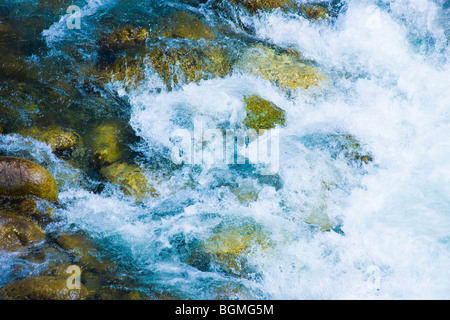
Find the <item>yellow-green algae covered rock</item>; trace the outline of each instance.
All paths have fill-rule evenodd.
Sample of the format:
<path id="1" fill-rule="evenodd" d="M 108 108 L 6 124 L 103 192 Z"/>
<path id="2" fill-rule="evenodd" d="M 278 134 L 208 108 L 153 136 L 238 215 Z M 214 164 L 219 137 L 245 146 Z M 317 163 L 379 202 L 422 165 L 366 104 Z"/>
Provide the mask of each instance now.
<path id="1" fill-rule="evenodd" d="M 19 197 L 31 195 L 53 202 L 58 199 L 58 188 L 55 180 L 49 171 L 40 165 L 31 161 L 25 159 L 14 157 L 0 157 L 0 196 L 4 196 Z"/>
<path id="2" fill-rule="evenodd" d="M 208 255 L 211 260 L 218 264 L 231 274 L 239 276 L 246 276 L 247 272 L 247 257 L 254 251 L 268 252 L 273 245 L 271 242 L 269 233 L 263 229 L 263 227 L 250 220 L 246 220 L 239 223 L 234 223 L 230 225 L 221 226 L 216 230 L 215 234 L 203 242 L 201 250 Z"/>
<path id="3" fill-rule="evenodd" d="M 234 186 L 230 186 L 229 188 L 232 193 L 236 196 L 240 203 L 245 204 L 243 205 L 248 205 L 249 203 L 257 201 L 259 194 L 258 196 L 258 191 L 254 186 L 247 184 L 243 184 L 245 185 Z"/>
<path id="4" fill-rule="evenodd" d="M 145 65 L 147 60 L 145 56 L 140 56 L 132 57 L 127 56 L 123 57 L 120 57 L 111 64 L 106 65 L 100 70 L 98 75 L 96 75 L 99 81 L 103 83 L 106 83 L 110 81 L 119 81 L 123 82 L 126 88 L 134 88 L 141 82 L 145 79 Z"/>
<path id="5" fill-rule="evenodd" d="M 185 11 L 178 11 L 163 17 L 163 19 L 150 34 L 144 29 L 134 29 L 130 27 L 124 27 L 103 38 L 100 42 L 100 51 L 109 50 L 115 52 L 123 49 L 127 54 L 123 56 L 115 56 L 112 60 L 98 67 L 98 72 L 95 76 L 102 84 L 111 81 L 122 81 L 126 88 L 133 88 L 140 84 L 145 78 L 145 67 L 153 67 L 170 90 L 179 83 L 197 82 L 203 79 L 207 78 L 227 75 L 231 67 L 231 63 L 226 59 L 224 50 L 213 44 L 180 44 L 176 46 L 170 44 L 167 40 L 176 38 L 180 39 L 197 41 L 202 39 L 207 40 L 216 40 L 215 31 L 193 14 Z M 145 45 L 145 40 L 152 37 L 152 43 Z M 166 39 L 157 39 L 161 37 Z"/>
<path id="6" fill-rule="evenodd" d="M 117 161 L 123 156 L 123 150 L 125 146 L 123 141 L 124 125 L 121 121 L 107 121 L 96 126 L 93 130 L 91 136 L 91 141 L 90 146 L 92 154 L 93 163 L 98 167 L 104 167 Z"/>
<path id="7" fill-rule="evenodd" d="M 323 19 L 327 17 L 329 13 L 329 9 L 325 5 L 317 4 L 303 4 L 299 5 L 293 0 L 227 0 L 232 4 L 236 5 L 241 4 L 249 13 L 254 14 L 260 11 L 265 11 L 277 9 L 299 11 L 302 13 L 308 18 L 312 20 L 316 20 Z"/>
<path id="8" fill-rule="evenodd" d="M 46 128 L 40 128 L 32 127 L 21 130 L 18 133 L 25 137 L 31 137 L 38 140 L 50 145 L 54 154 L 60 157 L 65 159 L 70 158 L 71 154 L 81 145 L 81 137 L 77 134 L 71 130 L 66 130 L 62 128 L 55 126 L 51 126 Z"/>
<path id="9" fill-rule="evenodd" d="M 184 11 L 178 11 L 168 16 L 165 16 L 163 21 L 157 25 L 162 25 L 161 30 L 156 27 L 154 35 L 161 35 L 167 38 L 180 38 L 193 40 L 197 40 L 201 39 L 210 40 L 217 39 L 214 30 L 207 25 L 201 20 L 197 17 L 191 13 Z"/>
<path id="10" fill-rule="evenodd" d="M 4 212 L 0 212 L 0 251 L 16 251 L 39 242 L 45 239 L 45 234 L 39 226 L 33 222 L 23 217 L 9 215 Z"/>
<path id="11" fill-rule="evenodd" d="M 88 294 L 87 290 L 83 284 L 80 284 L 80 289 L 69 289 L 67 285 L 67 278 L 63 278 L 48 276 L 39 276 L 13 281 L 0 288 L 0 299 L 9 300 L 85 300 Z"/>
<path id="12" fill-rule="evenodd" d="M 301 12 L 306 15 L 309 19 L 314 20 L 316 20 L 325 19 L 330 13 L 329 9 L 326 6 L 317 4 L 310 4 L 308 5 L 302 5 L 299 7 Z"/>
<path id="13" fill-rule="evenodd" d="M 59 245 L 67 252 L 71 254 L 74 258 L 74 263 L 80 266 L 81 269 L 94 271 L 98 273 L 109 271 L 113 268 L 112 262 L 102 257 L 101 252 L 94 243 L 92 239 L 82 231 L 79 231 L 74 233 L 66 233 L 59 236 L 56 240 Z"/>
<path id="14" fill-rule="evenodd" d="M 273 103 L 253 94 L 252 96 L 244 98 L 246 106 L 246 116 L 242 123 L 249 128 L 254 129 L 258 132 L 263 129 L 273 129 L 276 125 L 285 126 L 285 111 L 278 107 Z"/>
<path id="15" fill-rule="evenodd" d="M 158 195 L 156 190 L 149 182 L 140 167 L 135 164 L 130 164 L 123 162 L 117 162 L 101 169 L 100 173 L 108 182 L 119 184 L 121 189 L 125 194 L 134 196 L 138 202 L 150 196 L 157 197 Z"/>
<path id="16" fill-rule="evenodd" d="M 204 79 L 208 79 L 218 77 L 223 77 L 229 74 L 231 69 L 231 61 L 227 58 L 225 50 L 211 44 L 206 46 L 190 47 L 181 46 L 177 47 L 169 47 L 162 45 L 155 46 L 147 56 L 153 67 L 165 83 L 169 90 L 182 83 L 198 82 Z"/>
<path id="17" fill-rule="evenodd" d="M 279 8 L 284 9 L 285 9 L 293 5 L 293 1 L 291 0 L 228 0 L 233 4 L 240 4 L 245 8 L 251 13 L 255 13 L 259 10 L 270 10 Z"/>
<path id="18" fill-rule="evenodd" d="M 146 29 L 137 29 L 130 26 L 125 26 L 116 30 L 112 33 L 107 35 L 99 40 L 99 45 L 104 48 L 107 48 L 113 51 L 117 51 L 125 49 L 129 47 L 136 46 L 142 46 L 150 35 Z"/>
<path id="19" fill-rule="evenodd" d="M 300 53 L 290 50 L 276 50 L 272 48 L 260 45 L 255 45 L 245 51 L 237 65 L 242 70 L 247 71 L 284 87 L 295 89 L 300 87 L 305 89 L 311 87 L 320 86 L 324 78 L 321 72 L 316 68 L 302 61 Z"/>

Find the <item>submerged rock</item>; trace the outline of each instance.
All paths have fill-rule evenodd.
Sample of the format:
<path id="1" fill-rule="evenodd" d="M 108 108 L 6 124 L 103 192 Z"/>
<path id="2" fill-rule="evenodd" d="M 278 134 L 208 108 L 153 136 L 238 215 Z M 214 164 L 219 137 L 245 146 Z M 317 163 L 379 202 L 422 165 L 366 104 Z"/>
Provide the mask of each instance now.
<path id="1" fill-rule="evenodd" d="M 93 130 L 90 137 L 91 138 L 90 147 L 92 155 L 92 160 L 95 166 L 99 168 L 109 165 L 119 160 L 124 154 L 125 143 L 124 140 L 126 135 L 125 130 L 127 123 L 123 123 L 119 121 L 107 121 L 96 126 Z"/>
<path id="2" fill-rule="evenodd" d="M 273 103 L 253 94 L 252 96 L 244 98 L 246 106 L 246 116 L 243 123 L 247 128 L 255 129 L 258 133 L 259 130 L 275 128 L 276 125 L 284 126 L 286 121 L 285 118 L 285 111 L 278 107 Z"/>
<path id="3" fill-rule="evenodd" d="M 329 15 L 330 11 L 327 6 L 319 3 L 301 4 L 300 5 L 294 0 L 227 0 L 231 3 L 235 5 L 242 5 L 250 14 L 254 14 L 260 11 L 266 11 L 270 10 L 279 9 L 286 11 L 289 10 L 302 13 L 308 18 L 312 20 L 316 20 L 325 18 Z"/>
<path id="4" fill-rule="evenodd" d="M 111 81 L 122 81 L 126 88 L 134 88 L 142 82 L 146 77 L 146 68 L 153 68 L 158 74 L 168 89 L 170 90 L 179 85 L 219 77 L 224 77 L 230 73 L 232 63 L 225 50 L 212 44 L 195 46 L 184 46 L 180 45 L 174 46 L 168 45 L 163 42 L 142 50 L 142 53 L 132 57 L 122 57 L 116 60 L 111 64 L 106 66 L 100 73 L 99 80 L 104 83 Z"/>
<path id="5" fill-rule="evenodd" d="M 74 151 L 81 146 L 81 137 L 73 131 L 69 130 L 65 130 L 59 127 L 52 126 L 45 128 L 40 128 L 32 127 L 19 131 L 18 133 L 25 137 L 31 137 L 35 139 L 39 140 L 50 145 L 54 154 L 61 158 L 65 159 L 69 159 Z"/>
<path id="6" fill-rule="evenodd" d="M 251 271 L 247 263 L 248 256 L 254 252 L 261 251 L 265 252 L 269 251 L 272 246 L 269 235 L 261 226 L 250 220 L 246 220 L 226 225 L 222 225 L 216 228 L 214 235 L 204 241 L 200 247 L 201 252 L 207 256 L 210 260 L 220 266 L 228 273 L 238 276 L 246 277 Z"/>
<path id="7" fill-rule="evenodd" d="M 126 56 L 115 59 L 113 63 L 107 65 L 98 72 L 100 73 L 96 76 L 101 83 L 107 83 L 111 81 L 118 81 L 123 82 L 126 88 L 134 88 L 141 82 L 145 79 L 145 75 L 146 57 L 137 55 L 139 56 L 134 57 Z"/>
<path id="8" fill-rule="evenodd" d="M 73 233 L 66 233 L 59 236 L 56 240 L 59 245 L 67 252 L 74 257 L 74 263 L 78 265 L 83 270 L 91 270 L 99 273 L 109 271 L 113 268 L 112 262 L 104 257 L 99 249 L 88 235 L 80 231 Z"/>
<path id="9" fill-rule="evenodd" d="M 242 284 L 234 283 L 229 284 L 217 286 L 214 290 L 214 300 L 251 300 L 255 298 L 251 293 L 251 291 Z"/>
<path id="10" fill-rule="evenodd" d="M 117 29 L 112 33 L 99 40 L 99 45 L 102 50 L 108 49 L 114 52 L 116 51 L 123 50 L 130 47 L 136 46 L 140 46 L 144 45 L 146 40 L 148 39 L 150 35 L 146 29 L 142 29 L 134 28 L 130 26 L 126 26 Z"/>
<path id="11" fill-rule="evenodd" d="M 237 65 L 241 69 L 259 76 L 265 79 L 287 88 L 295 89 L 300 87 L 305 89 L 311 87 L 320 85 L 324 78 L 321 72 L 315 67 L 307 63 L 302 61 L 301 54 L 291 50 L 278 50 L 260 45 L 255 45 L 245 51 Z"/>
<path id="12" fill-rule="evenodd" d="M 193 82 L 198 82 L 205 79 L 209 79 L 219 77 L 224 77 L 230 73 L 232 63 L 227 54 L 226 50 L 213 44 L 209 44 L 196 46 L 167 46 L 161 44 L 153 47 L 147 57 L 155 69 L 170 91 L 178 85 Z"/>
<path id="13" fill-rule="evenodd" d="M 39 220 L 46 220 L 52 213 L 52 207 L 38 198 L 33 196 L 28 196 L 26 197 L 0 197 L 0 208 L 6 213 L 13 216 L 19 216 L 28 217 Z"/>
<path id="14" fill-rule="evenodd" d="M 67 285 L 67 279 L 49 276 L 39 276 L 30 278 L 13 281 L 0 288 L 0 299 L 9 300 L 85 300 L 88 294 L 87 290 L 83 284 L 80 284 L 80 289 L 69 289 Z"/>
<path id="15" fill-rule="evenodd" d="M 325 19 L 330 14 L 330 10 L 326 6 L 318 4 L 311 4 L 307 5 L 302 5 L 299 7 L 300 11 L 310 19 L 312 20 L 316 20 Z"/>
<path id="16" fill-rule="evenodd" d="M 8 22 L 6 18 L 0 17 L 0 43 L 6 43 L 14 45 L 16 45 L 16 43 L 15 42 L 19 40 L 20 36 L 17 30 Z"/>
<path id="17" fill-rule="evenodd" d="M 285 9 L 292 6 L 294 1 L 290 0 L 227 0 L 231 3 L 237 5 L 235 4 L 239 4 L 241 5 L 251 13 L 255 13 L 260 10 L 270 10 L 279 8 L 284 9 Z"/>
<path id="18" fill-rule="evenodd" d="M 30 76 L 30 71 L 28 66 L 24 59 L 14 54 L 14 53 L 0 45 L 0 50 L 2 53 L 2 59 L 0 62 L 0 76 L 7 77 L 13 77 L 17 79 L 24 80 L 28 79 Z"/>
<path id="19" fill-rule="evenodd" d="M 9 22 L 6 18 L 0 18 L 0 50 L 1 54 L 0 67 L 0 76 L 13 78 L 21 80 L 29 80 L 35 78 L 35 74 L 31 72 L 31 70 L 27 62 L 27 57 L 22 54 L 20 49 L 24 42 L 22 36 Z"/>
<path id="20" fill-rule="evenodd" d="M 308 224 L 319 226 L 322 231 L 330 231 L 333 227 L 331 220 L 328 215 L 326 211 L 327 206 L 326 199 L 325 197 L 322 197 L 320 205 L 312 209 L 306 220 Z"/>
<path id="21" fill-rule="evenodd" d="M 39 226 L 33 222 L 23 217 L 15 216 L 11 216 L 0 211 L 0 250 L 11 251 L 17 251 L 23 248 L 37 243 L 45 239 L 45 234 Z"/>
<path id="22" fill-rule="evenodd" d="M 123 162 L 116 162 L 104 168 L 102 168 L 100 172 L 104 179 L 110 182 L 119 184 L 121 189 L 125 194 L 134 196 L 138 202 L 150 196 L 157 197 L 158 195 L 156 189 L 151 185 L 139 166 L 135 164 L 130 164 Z"/>
<path id="23" fill-rule="evenodd" d="M 21 197 L 31 195 L 53 202 L 58 200 L 58 188 L 54 177 L 43 167 L 36 163 L 25 159 L 14 157 L 0 157 L 0 196 Z"/>
<path id="24" fill-rule="evenodd" d="M 235 186 L 230 186 L 229 188 L 232 193 L 236 196 L 239 202 L 245 205 L 248 205 L 249 203 L 257 201 L 258 197 L 258 191 L 253 185 L 249 184 L 241 184 L 243 185 Z"/>
<path id="25" fill-rule="evenodd" d="M 155 29 L 154 35 L 161 35 L 167 38 L 180 38 L 193 40 L 197 40 L 201 39 L 210 40 L 216 39 L 216 36 L 214 30 L 208 26 L 201 20 L 197 17 L 191 13 L 184 11 L 178 11 L 168 16 L 164 17 L 164 20 L 157 24 L 161 27 Z"/>
<path id="26" fill-rule="evenodd" d="M 346 160 L 351 163 L 359 165 L 362 164 L 367 164 L 373 160 L 371 153 L 364 148 L 361 144 L 352 134 L 346 133 L 317 133 L 315 134 L 305 135 L 302 139 L 306 147 L 313 149 L 317 149 L 329 152 L 332 158 L 341 158 Z"/>
<path id="27" fill-rule="evenodd" d="M 366 164 L 372 161 L 373 157 L 369 153 L 365 153 L 362 149 L 359 141 L 349 134 L 340 134 L 338 135 L 333 135 L 333 136 L 338 144 L 338 148 L 344 152 L 344 156 L 351 161 L 358 162 Z"/>
<path id="28" fill-rule="evenodd" d="M 187 13 L 182 12 L 173 17 L 175 24 L 167 24 L 155 33 L 160 32 L 164 39 L 154 39 L 146 46 L 125 49 L 126 54 L 117 57 L 113 57 L 108 61 L 98 66 L 98 73 L 94 76 L 100 84 L 112 81 L 121 81 L 126 88 L 136 88 L 146 77 L 147 68 L 155 70 L 166 86 L 170 90 L 178 85 L 218 77 L 224 77 L 230 73 L 232 62 L 225 46 L 219 44 L 212 41 L 205 42 L 199 39 L 214 40 L 215 36 L 213 32 L 197 18 Z M 180 41 L 173 41 L 174 38 L 180 38 Z M 184 25 L 183 20 L 187 20 Z M 182 43 L 186 41 L 190 43 Z"/>

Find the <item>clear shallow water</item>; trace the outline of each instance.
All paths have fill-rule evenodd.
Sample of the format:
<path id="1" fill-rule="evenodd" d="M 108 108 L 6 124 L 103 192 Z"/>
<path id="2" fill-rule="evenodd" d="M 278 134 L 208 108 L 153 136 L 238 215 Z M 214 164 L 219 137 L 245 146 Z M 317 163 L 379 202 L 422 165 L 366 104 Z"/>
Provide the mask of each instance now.
<path id="1" fill-rule="evenodd" d="M 241 16 L 241 22 L 254 38 L 282 47 L 298 49 L 308 59 L 314 60 L 328 78 L 323 90 L 300 90 L 289 96 L 273 84 L 239 70 L 229 76 L 183 85 L 172 91 L 161 90 L 161 81 L 149 67 L 147 81 L 133 90 L 125 90 L 118 82 L 109 88 L 129 103 L 130 124 L 142 141 L 138 147 L 149 175 L 153 159 L 170 158 L 171 134 L 178 128 L 192 128 L 193 119 L 200 119 L 208 126 L 213 127 L 225 122 L 232 128 L 237 127 L 245 115 L 243 95 L 256 94 L 273 102 L 286 112 L 286 126 L 280 129 L 279 175 L 262 177 L 252 166 L 169 166 L 159 184 L 160 196 L 137 203 L 125 196 L 116 186 L 107 184 L 103 191 L 95 193 L 90 188 L 97 183 L 74 177 L 71 183 L 63 182 L 77 173 L 76 169 L 53 156 L 47 146 L 10 135 L 0 137 L 1 150 L 10 154 L 30 153 L 39 162 L 47 162 L 60 184 L 60 207 L 54 214 L 63 221 L 50 225 L 49 230 L 63 229 L 71 225 L 88 232 L 103 243 L 105 252 L 109 252 L 124 269 L 134 270 L 140 289 L 167 292 L 189 299 L 216 299 L 218 288 L 231 284 L 246 287 L 236 296 L 266 299 L 447 299 L 450 295 L 450 71 L 448 42 L 450 14 L 447 1 L 348 1 L 335 19 L 313 23 L 300 16 L 277 11 L 257 16 Z M 185 255 L 190 243 L 208 238 L 219 223 L 227 225 L 242 218 L 251 218 L 267 231 L 274 248 L 248 256 L 252 272 L 248 278 L 236 277 L 213 268 L 202 270 L 186 263 Z M 52 24 L 42 34 L 53 58 L 67 58 L 63 49 L 69 46 L 88 59 L 95 59 L 88 51 L 101 17 L 140 14 L 157 17 L 164 8 L 149 1 L 128 8 L 118 1 L 81 1 L 83 27 L 74 35 L 66 30 L 64 20 Z M 342 156 L 336 156 L 326 137 L 341 132 L 352 134 L 373 157 L 373 161 L 363 166 L 352 165 Z M 258 192 L 258 200 L 246 205 L 238 201 L 227 186 L 228 182 L 251 184 Z M 333 230 L 325 232 L 304 222 L 308 214 L 318 208 L 326 213 L 334 226 Z M 212 19 L 219 19 L 213 9 L 205 5 L 192 9 Z M 75 45 L 80 38 L 86 41 L 85 46 Z M 5 280 L 8 276 L 8 268 L 1 268 Z M 111 105 L 111 112 L 119 112 L 116 105 Z M 168 2 L 169 6 L 187 6 Z M 322 188 L 325 181 L 332 188 Z M 227 21 L 233 27 L 236 20 Z"/>

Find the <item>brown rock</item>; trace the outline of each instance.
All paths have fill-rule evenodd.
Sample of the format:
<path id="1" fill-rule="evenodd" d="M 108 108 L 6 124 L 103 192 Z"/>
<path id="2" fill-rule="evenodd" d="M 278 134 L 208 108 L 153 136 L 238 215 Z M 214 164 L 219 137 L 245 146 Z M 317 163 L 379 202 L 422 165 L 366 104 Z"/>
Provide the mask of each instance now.
<path id="1" fill-rule="evenodd" d="M 19 197 L 31 195 L 53 202 L 58 199 L 58 188 L 54 177 L 43 167 L 36 163 L 25 159 L 14 157 L 0 157 L 0 196 L 4 196 Z"/>
<path id="2" fill-rule="evenodd" d="M 45 234 L 40 227 L 33 222 L 25 218 L 21 217 L 5 215 L 1 214 L 0 217 L 0 250 L 11 251 L 15 251 L 19 250 L 24 247 L 37 243 L 41 241 L 45 238 Z"/>

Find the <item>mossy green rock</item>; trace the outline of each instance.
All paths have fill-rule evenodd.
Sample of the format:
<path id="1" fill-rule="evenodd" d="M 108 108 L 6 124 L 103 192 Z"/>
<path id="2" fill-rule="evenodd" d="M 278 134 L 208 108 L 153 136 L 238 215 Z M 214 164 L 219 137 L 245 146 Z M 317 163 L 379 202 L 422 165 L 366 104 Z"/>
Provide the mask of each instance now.
<path id="1" fill-rule="evenodd" d="M 74 263 L 80 266 L 81 270 L 91 270 L 99 273 L 108 271 L 113 268 L 112 262 L 103 257 L 99 249 L 91 238 L 83 232 L 79 231 L 74 233 L 66 233 L 59 236 L 56 240 L 59 245 L 67 252 L 74 257 Z"/>
<path id="2" fill-rule="evenodd" d="M 54 126 L 43 128 L 32 127 L 21 130 L 18 133 L 25 137 L 31 137 L 35 139 L 39 140 L 50 145 L 54 154 L 61 158 L 66 159 L 70 158 L 73 152 L 77 150 L 81 145 L 81 137 L 77 134 L 71 130 L 66 130 L 62 128 Z"/>
<path id="3" fill-rule="evenodd" d="M 25 159 L 14 157 L 0 157 L 0 196 L 21 197 L 31 195 L 53 202 L 58 200 L 58 188 L 55 180 L 49 171 L 40 165 L 31 161 Z"/>
<path id="4" fill-rule="evenodd" d="M 41 241 L 45 238 L 45 234 L 39 226 L 33 222 L 23 217 L 13 216 L 0 212 L 0 250 L 11 251 L 17 251 L 23 248 L 37 243 Z"/>
<path id="5" fill-rule="evenodd" d="M 179 85 L 228 75 L 231 71 L 232 62 L 228 54 L 227 50 L 212 43 L 206 43 L 195 45 L 170 44 L 165 41 L 160 41 L 145 48 L 139 49 L 139 52 L 130 53 L 129 55 L 115 59 L 112 63 L 106 65 L 100 69 L 95 77 L 101 83 L 106 83 L 112 81 L 121 81 L 126 88 L 135 88 L 145 80 L 147 67 L 153 68 L 158 74 L 168 89 L 170 90 Z"/>
<path id="6" fill-rule="evenodd" d="M 95 165 L 100 168 L 111 164 L 119 160 L 123 155 L 125 145 L 123 139 L 125 124 L 118 121 L 107 121 L 107 122 L 100 124 L 94 128 L 91 137 L 91 142 L 90 146 L 92 154 L 92 159 Z"/>
<path id="7" fill-rule="evenodd" d="M 327 204 L 326 199 L 325 197 L 321 197 L 320 204 L 316 207 L 312 208 L 311 211 L 305 221 L 309 224 L 318 226 L 323 231 L 329 231 L 331 230 L 333 226 L 331 221 L 327 213 L 326 212 Z"/>
<path id="8" fill-rule="evenodd" d="M 249 128 L 254 129 L 258 132 L 264 129 L 273 129 L 276 125 L 285 126 L 285 111 L 278 107 L 273 103 L 253 94 L 252 96 L 244 98 L 246 106 L 246 116 L 243 122 L 244 125 Z"/>
<path id="9" fill-rule="evenodd" d="M 353 161 L 358 161 L 366 164 L 374 159 L 372 157 L 369 153 L 365 154 L 364 154 L 361 148 L 360 142 L 351 135 L 349 134 L 342 134 L 340 135 L 334 136 L 342 140 L 342 138 L 344 139 L 344 143 L 342 143 L 341 147 L 345 152 L 345 156 L 349 159 Z"/>
<path id="10" fill-rule="evenodd" d="M 260 45 L 255 45 L 245 51 L 237 65 L 240 69 L 254 74 L 283 87 L 292 89 L 301 88 L 319 87 L 324 80 L 322 73 L 315 67 L 303 60 L 300 53 L 292 50 L 286 50 L 273 48 Z"/>
<path id="11" fill-rule="evenodd" d="M 80 289 L 69 289 L 67 286 L 67 279 L 49 276 L 40 276 L 13 281 L 0 288 L 0 299 L 9 300 L 84 300 L 88 294 L 87 290 L 83 284 L 80 285 Z"/>
<path id="12" fill-rule="evenodd" d="M 121 189 L 125 194 L 134 196 L 137 202 L 150 196 L 157 197 L 158 194 L 154 187 L 150 184 L 140 167 L 135 164 L 130 164 L 123 162 L 117 162 L 101 169 L 100 173 L 106 180 L 112 183 L 116 183 L 120 185 Z"/>
<path id="13" fill-rule="evenodd" d="M 158 30 L 158 27 L 155 31 L 157 35 L 161 35 L 167 38 L 180 38 L 193 40 L 197 40 L 201 39 L 210 40 L 216 39 L 215 31 L 204 23 L 204 22 L 194 15 L 188 12 L 182 11 L 178 11 L 164 18 L 164 21 L 157 25 L 162 25 L 162 30 Z"/>
<path id="14" fill-rule="evenodd" d="M 247 259 L 254 249 L 256 251 L 268 252 L 273 245 L 270 240 L 269 233 L 263 229 L 263 227 L 250 220 L 236 222 L 229 225 L 219 226 L 214 235 L 204 241 L 201 246 L 201 250 L 214 262 L 223 267 L 225 271 L 238 276 L 246 276 L 248 272 Z"/>

